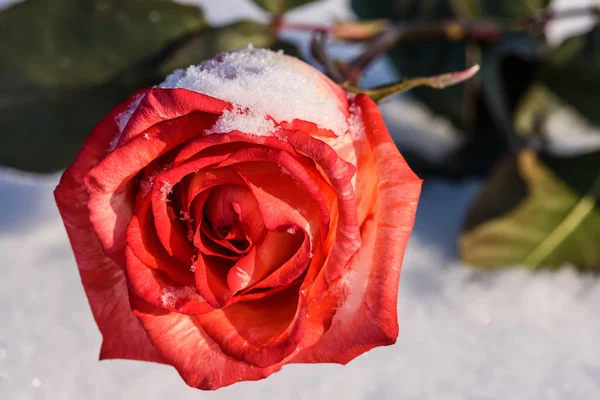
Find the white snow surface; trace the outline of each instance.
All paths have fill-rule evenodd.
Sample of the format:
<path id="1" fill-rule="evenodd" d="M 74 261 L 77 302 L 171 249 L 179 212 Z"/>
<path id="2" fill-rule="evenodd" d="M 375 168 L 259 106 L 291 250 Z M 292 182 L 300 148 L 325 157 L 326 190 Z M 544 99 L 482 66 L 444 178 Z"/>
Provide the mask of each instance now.
<path id="1" fill-rule="evenodd" d="M 332 130 L 338 135 L 344 134 L 347 129 L 346 118 L 329 91 L 323 90 L 323 82 L 316 80 L 312 68 L 305 68 L 298 60 L 279 52 L 275 52 L 265 49 L 256 49 L 251 47 L 220 55 L 199 65 L 175 71 L 159 86 L 165 88 L 182 88 L 205 94 L 231 103 L 236 107 L 233 111 L 224 113 L 209 133 L 229 132 L 235 130 L 262 136 L 272 134 L 275 124 L 265 117 L 269 116 L 278 122 L 300 119 L 313 122 L 322 128 Z"/>
<path id="2" fill-rule="evenodd" d="M 51 194 L 60 176 L 37 176 L 0 169 L 0 399 L 4 400 L 207 399 L 261 399 L 426 400 L 588 400 L 600 398 L 600 320 L 597 316 L 600 302 L 600 281 L 565 267 L 557 272 L 532 272 L 518 268 L 490 273 L 477 272 L 456 262 L 455 239 L 465 212 L 481 185 L 475 181 L 455 184 L 438 181 L 425 182 L 413 233 L 406 252 L 398 299 L 400 334 L 396 345 L 374 349 L 346 365 L 290 365 L 263 381 L 241 383 L 213 392 L 201 393 L 186 386 L 173 368 L 156 364 L 121 360 L 97 361 L 101 338 L 86 300 L 68 240 Z M 390 131 L 398 139 L 410 134 L 420 136 L 430 128 L 426 119 L 411 119 L 413 106 L 402 96 L 382 106 Z M 210 22 L 227 23 L 237 16 L 264 17 L 264 13 L 245 0 L 219 0 L 220 8 L 211 0 L 184 0 L 206 5 Z M 347 16 L 344 0 L 330 0 L 292 13 L 295 20 L 311 17 L 314 21 Z M 390 80 L 389 64 L 384 61 L 376 64 L 366 78 L 374 84 Z M 0 0 L 0 9 L 16 1 Z"/>

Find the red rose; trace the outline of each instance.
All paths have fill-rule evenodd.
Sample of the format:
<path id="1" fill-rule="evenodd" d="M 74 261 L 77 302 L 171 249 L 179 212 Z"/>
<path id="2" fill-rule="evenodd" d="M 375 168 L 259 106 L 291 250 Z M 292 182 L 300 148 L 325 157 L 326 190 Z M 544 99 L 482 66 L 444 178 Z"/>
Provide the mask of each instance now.
<path id="1" fill-rule="evenodd" d="M 93 131 L 54 193 L 72 245 L 86 293 L 103 338 L 100 359 L 121 358 L 160 362 L 174 366 L 189 385 L 203 389 L 214 389 L 240 381 L 262 379 L 289 363 L 345 363 L 376 346 L 394 344 L 398 333 L 396 302 L 402 258 L 413 223 L 421 182 L 407 165 L 393 143 L 375 104 L 365 95 L 350 96 L 323 75 L 298 59 L 262 50 L 247 50 L 223 55 L 186 71 L 176 71 L 161 86 L 141 91 L 112 111 Z"/>

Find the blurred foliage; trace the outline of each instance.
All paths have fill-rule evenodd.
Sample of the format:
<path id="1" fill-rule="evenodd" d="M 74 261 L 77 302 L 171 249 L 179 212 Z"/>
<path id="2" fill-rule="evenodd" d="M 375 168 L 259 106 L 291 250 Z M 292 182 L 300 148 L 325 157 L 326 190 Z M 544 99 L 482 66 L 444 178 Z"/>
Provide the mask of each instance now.
<path id="1" fill-rule="evenodd" d="M 168 0 L 38 0 L 23 2 L 0 12 L 0 125 L 4 131 L 0 138 L 0 164 L 31 171 L 47 172 L 65 168 L 71 162 L 94 125 L 115 106 L 136 90 L 161 82 L 172 70 L 199 63 L 221 52 L 246 47 L 250 41 L 257 46 L 283 50 L 289 54 L 297 54 L 295 47 L 288 43 L 278 40 L 271 26 L 255 22 L 245 21 L 218 28 L 209 27 L 200 8 L 180 5 Z M 286 8 L 299 2 L 283 2 Z"/>
<path id="2" fill-rule="evenodd" d="M 486 268 L 504 265 L 522 265 L 532 268 L 543 267 L 559 267 L 566 264 L 572 264 L 582 269 L 600 270 L 600 159 L 600 152 L 566 158 L 547 155 L 537 155 L 533 150 L 524 150 L 516 156 L 507 159 L 496 168 L 468 214 L 459 244 L 461 258 L 467 263 Z"/>
<path id="3" fill-rule="evenodd" d="M 482 267 L 517 264 L 533 267 L 545 266 L 556 267 L 570 263 L 581 269 L 600 271 L 600 153 L 596 151 L 600 144 L 599 118 L 595 105 L 600 97 L 600 63 L 599 30 L 595 29 L 587 34 L 570 39 L 549 54 L 538 65 L 530 85 L 511 105 L 511 121 L 517 134 L 527 142 L 542 150 L 539 157 L 531 150 L 523 150 L 516 159 L 509 155 L 485 183 L 482 193 L 470 210 L 460 242 L 461 255 L 464 261 Z"/>
<path id="4" fill-rule="evenodd" d="M 439 165 L 432 165 L 417 154 L 410 153 L 406 160 L 422 175 L 434 175 L 457 178 L 488 175 L 481 192 L 469 211 L 459 243 L 461 258 L 468 263 L 486 268 L 504 265 L 525 265 L 531 268 L 572 264 L 582 269 L 600 270 L 600 152 L 600 129 L 594 124 L 600 124 L 600 114 L 596 111 L 600 93 L 600 29 L 569 39 L 553 50 L 549 45 L 543 32 L 543 17 L 538 30 L 525 28 L 528 21 L 533 21 L 548 4 L 549 0 L 390 0 L 352 0 L 353 8 L 360 17 L 368 20 L 388 17 L 399 30 L 425 26 L 441 26 L 451 20 L 468 28 L 468 21 L 477 21 L 482 29 L 495 28 L 477 37 L 465 30 L 443 36 L 425 37 L 421 40 L 397 43 L 388 54 L 400 74 L 405 77 L 428 75 L 463 69 L 474 63 L 481 63 L 480 82 L 472 81 L 441 91 L 423 87 L 411 92 L 433 111 L 446 117 L 463 132 L 463 146 Z M 495 30 L 502 34 L 495 37 L 488 35 Z"/>
<path id="5" fill-rule="evenodd" d="M 482 68 L 480 82 L 475 80 L 440 91 L 425 87 L 415 89 L 412 93 L 433 111 L 446 117 L 464 132 L 464 145 L 459 154 L 454 154 L 441 166 L 413 165 L 424 174 L 439 174 L 452 177 L 483 176 L 510 151 L 517 149 L 523 144 L 512 128 L 512 115 L 514 104 L 531 82 L 539 59 L 540 50 L 544 43 L 543 38 L 523 33 L 515 32 L 496 42 L 480 43 L 459 36 L 456 41 L 439 38 L 398 44 L 388 54 L 401 75 L 407 77 L 435 75 L 450 71 L 462 70 L 475 63 L 480 63 Z M 367 19 L 389 18 L 408 27 L 469 18 L 485 21 L 489 18 L 523 17 L 531 14 L 533 10 L 547 5 L 548 0 L 523 1 L 512 0 L 503 2 L 478 0 L 352 0 L 353 8 L 360 17 Z"/>
<path id="6" fill-rule="evenodd" d="M 137 89 L 153 82 L 153 70 L 165 47 L 193 31 L 202 29 L 206 24 L 201 11 L 196 8 L 183 6 L 164 0 L 92 1 L 72 0 L 39 0 L 20 3 L 0 13 L 0 123 L 4 132 L 0 137 L 0 162 L 8 166 L 35 171 L 48 171 L 66 167 L 80 148 L 83 141 L 95 124 L 113 107 Z"/>
<path id="7" fill-rule="evenodd" d="M 300 6 L 317 1 L 315 0 L 251 0 L 265 10 L 275 15 L 279 15 L 287 11 Z"/>
<path id="8" fill-rule="evenodd" d="M 467 67 L 465 59 L 465 44 L 439 40 L 427 41 L 425 45 L 418 42 L 399 45 L 392 49 L 389 55 L 403 77 L 410 78 L 417 76 L 426 76 L 437 75 L 451 71 L 463 70 Z M 388 18 L 394 21 L 416 21 L 424 23 L 434 20 L 445 19 L 452 17 L 453 13 L 448 1 L 444 0 L 423 1 L 417 0 L 352 0 L 353 7 L 358 16 L 369 20 L 373 19 Z M 435 112 L 448 116 L 454 123 L 461 124 L 463 119 L 461 106 L 464 89 L 464 85 L 457 85 L 441 91 L 432 88 L 424 87 L 414 89 L 412 93 L 421 99 Z"/>

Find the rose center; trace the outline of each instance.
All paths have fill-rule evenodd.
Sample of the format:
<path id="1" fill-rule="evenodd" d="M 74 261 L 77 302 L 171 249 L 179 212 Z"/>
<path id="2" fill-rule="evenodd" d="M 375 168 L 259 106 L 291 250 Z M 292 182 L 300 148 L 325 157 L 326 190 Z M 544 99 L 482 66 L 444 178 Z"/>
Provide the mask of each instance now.
<path id="1" fill-rule="evenodd" d="M 204 206 L 204 214 L 202 230 L 205 235 L 215 243 L 239 254 L 246 254 L 250 249 L 253 244 L 250 235 L 250 228 L 242 221 L 243 216 L 247 216 L 244 209 L 245 204 L 244 199 L 247 194 L 247 189 L 239 186 L 231 185 L 224 185 L 214 188 L 211 192 Z"/>

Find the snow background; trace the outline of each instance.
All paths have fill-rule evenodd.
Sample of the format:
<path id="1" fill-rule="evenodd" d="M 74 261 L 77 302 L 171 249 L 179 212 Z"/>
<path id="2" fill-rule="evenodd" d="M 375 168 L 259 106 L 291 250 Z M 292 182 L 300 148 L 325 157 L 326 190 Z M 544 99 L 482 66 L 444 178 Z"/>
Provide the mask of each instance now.
<path id="1" fill-rule="evenodd" d="M 481 274 L 456 262 L 455 239 L 466 209 L 476 194 L 481 183 L 474 181 L 455 184 L 433 180 L 425 183 L 415 226 L 406 254 L 399 292 L 400 336 L 395 346 L 376 349 L 345 365 L 290 365 L 263 381 L 236 384 L 215 392 L 199 392 L 186 386 L 172 367 L 122 360 L 96 361 L 101 341 L 86 300 L 67 238 L 51 195 L 60 175 L 38 176 L 0 168 L 0 400 L 49 399 L 233 399 L 414 399 L 457 400 L 461 399 L 568 400 L 600 398 L 600 320 L 597 316 L 600 302 L 600 281 L 566 268 L 558 272 L 533 273 L 517 269 Z M 402 98 L 387 103 L 382 107 L 392 133 L 401 140 L 429 149 L 431 157 L 438 157 L 453 130 L 410 101 Z M 242 18 L 265 18 L 260 9 L 242 0 L 184 0 L 203 5 L 210 22 L 225 23 Z M 350 15 L 344 0 L 327 1 L 295 12 L 291 18 L 325 22 Z M 371 70 L 366 82 L 373 84 L 393 79 L 388 63 L 380 62 Z M 585 29 L 586 20 L 553 28 L 557 43 L 569 31 Z M 0 0 L 0 9 L 15 1 Z M 588 2 L 563 0 L 562 5 Z M 423 141 L 424 132 L 436 132 Z"/>

